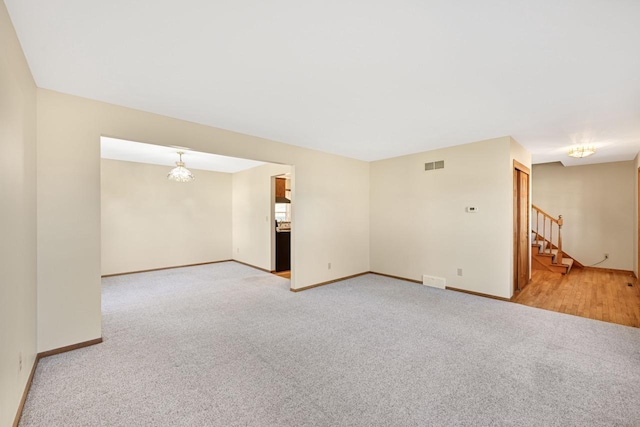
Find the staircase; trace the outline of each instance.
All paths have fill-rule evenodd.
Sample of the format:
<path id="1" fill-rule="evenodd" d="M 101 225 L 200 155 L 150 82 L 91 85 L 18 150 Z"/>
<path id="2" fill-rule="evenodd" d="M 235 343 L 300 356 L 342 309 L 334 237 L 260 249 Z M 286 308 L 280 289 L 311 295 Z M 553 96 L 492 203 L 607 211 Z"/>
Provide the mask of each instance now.
<path id="1" fill-rule="evenodd" d="M 561 214 L 557 219 L 543 211 L 536 206 L 532 204 L 532 231 L 531 235 L 532 257 L 531 267 L 534 269 L 543 270 L 559 273 L 568 274 L 574 264 L 580 265 L 562 251 L 562 232 L 563 220 Z"/>

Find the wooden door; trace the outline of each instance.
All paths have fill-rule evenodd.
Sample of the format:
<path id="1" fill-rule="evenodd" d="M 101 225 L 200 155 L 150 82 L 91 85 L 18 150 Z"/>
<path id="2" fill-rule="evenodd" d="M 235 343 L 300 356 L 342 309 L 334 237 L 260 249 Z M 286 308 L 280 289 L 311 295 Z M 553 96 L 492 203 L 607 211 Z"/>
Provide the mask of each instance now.
<path id="1" fill-rule="evenodd" d="M 514 292 L 522 290 L 529 282 L 529 266 L 530 260 L 529 256 L 530 244 L 529 203 L 529 169 L 522 165 L 514 161 L 514 269 Z"/>

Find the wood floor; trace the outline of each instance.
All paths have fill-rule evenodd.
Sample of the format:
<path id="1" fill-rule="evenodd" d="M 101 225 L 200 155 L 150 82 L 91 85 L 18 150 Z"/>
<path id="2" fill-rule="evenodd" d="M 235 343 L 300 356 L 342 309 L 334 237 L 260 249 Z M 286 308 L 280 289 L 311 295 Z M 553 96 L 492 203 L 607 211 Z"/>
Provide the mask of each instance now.
<path id="1" fill-rule="evenodd" d="M 287 271 L 276 272 L 272 273 L 274 274 L 281 277 L 289 279 L 291 278 L 291 271 L 289 270 Z"/>
<path id="2" fill-rule="evenodd" d="M 640 327 L 640 285 L 635 277 L 627 273 L 590 269 L 581 269 L 575 268 L 568 275 L 537 270 L 532 270 L 532 282 L 521 292 L 513 297 L 512 301 L 517 303 L 558 312 L 636 327 Z"/>

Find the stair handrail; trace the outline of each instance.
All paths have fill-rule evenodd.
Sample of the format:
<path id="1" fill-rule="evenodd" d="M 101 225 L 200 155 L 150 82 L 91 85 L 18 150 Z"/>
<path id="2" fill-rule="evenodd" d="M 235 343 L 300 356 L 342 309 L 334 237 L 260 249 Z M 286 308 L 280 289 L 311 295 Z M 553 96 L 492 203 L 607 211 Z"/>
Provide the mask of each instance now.
<path id="1" fill-rule="evenodd" d="M 532 205 L 532 209 L 536 210 L 537 211 L 553 221 L 557 223 L 563 221 L 561 220 L 562 216 L 560 214 L 558 219 L 555 218 L 551 215 L 541 209 L 537 206 L 533 204 Z"/>
<path id="2" fill-rule="evenodd" d="M 548 241 L 550 245 L 545 245 L 544 253 L 552 254 L 552 246 L 554 246 L 553 231 L 555 223 L 557 227 L 557 244 L 554 245 L 557 247 L 556 264 L 561 265 L 563 256 L 562 247 L 562 236 L 563 218 L 560 214 L 557 219 L 532 203 L 532 209 L 536 215 L 536 227 L 535 231 L 536 235 L 536 246 L 539 242 L 539 237 L 542 236 L 543 240 Z M 540 214 L 542 214 L 542 235 L 540 232 Z M 549 225 L 549 237 L 547 240 L 547 221 Z"/>

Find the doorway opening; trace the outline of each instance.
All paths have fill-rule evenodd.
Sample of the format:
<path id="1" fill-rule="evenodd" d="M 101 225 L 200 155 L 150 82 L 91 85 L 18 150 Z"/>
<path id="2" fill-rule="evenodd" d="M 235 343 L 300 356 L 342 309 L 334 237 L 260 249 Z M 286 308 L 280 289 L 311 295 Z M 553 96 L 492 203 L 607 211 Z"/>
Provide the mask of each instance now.
<path id="1" fill-rule="evenodd" d="M 294 166 L 231 157 L 195 151 L 185 147 L 170 147 L 106 137 L 101 138 L 101 276 L 108 276 L 229 261 L 235 261 L 268 273 L 272 271 L 272 233 L 274 220 L 272 176 L 287 174 L 290 184 L 294 179 Z M 167 179 L 170 171 L 177 169 L 176 162 L 190 171 L 196 178 L 190 182 Z M 289 211 L 289 224 L 293 215 Z M 181 160 L 178 152 L 183 152 Z"/>
<path id="2" fill-rule="evenodd" d="M 287 279 L 291 279 L 291 257 L 292 205 L 291 172 L 272 177 L 273 200 L 274 226 L 272 237 L 272 266 L 274 274 Z"/>

